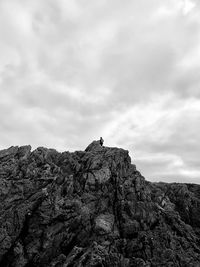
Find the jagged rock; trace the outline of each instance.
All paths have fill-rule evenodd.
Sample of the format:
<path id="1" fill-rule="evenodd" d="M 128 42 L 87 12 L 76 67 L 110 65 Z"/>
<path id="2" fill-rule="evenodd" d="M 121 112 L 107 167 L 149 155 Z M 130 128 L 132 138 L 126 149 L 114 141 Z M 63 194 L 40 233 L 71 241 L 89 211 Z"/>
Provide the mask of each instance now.
<path id="1" fill-rule="evenodd" d="M 95 151 L 96 150 L 97 151 L 102 150 L 103 147 L 101 146 L 100 141 L 101 140 L 95 140 L 89 145 L 88 146 L 85 150 L 87 152 L 91 151 Z"/>
<path id="2" fill-rule="evenodd" d="M 109 267 L 118 266 L 126 267 L 131 266 L 159 267 L 164 266 L 191 266 L 200 267 L 200 185 L 187 184 L 148 183 L 132 163 L 127 150 L 100 146 L 99 141 L 94 141 L 83 151 L 77 151 L 73 153 L 66 152 L 60 153 L 55 150 L 41 147 L 31 152 L 31 146 L 13 147 L 0 151 L 0 267 L 38 267 L 43 266 L 58 267 L 105 266 Z"/>

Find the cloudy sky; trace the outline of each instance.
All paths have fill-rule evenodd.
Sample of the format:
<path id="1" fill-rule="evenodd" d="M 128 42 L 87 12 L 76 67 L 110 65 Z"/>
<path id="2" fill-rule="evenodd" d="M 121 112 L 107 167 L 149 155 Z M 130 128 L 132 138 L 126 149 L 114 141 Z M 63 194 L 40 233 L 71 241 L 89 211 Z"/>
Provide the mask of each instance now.
<path id="1" fill-rule="evenodd" d="M 91 141 L 103 136 L 106 146 L 118 146 L 129 150 L 133 161 L 141 172 L 148 180 L 159 181 L 200 182 L 200 32 L 200 2 L 196 0 L 125 0 L 103 0 L 99 1 L 85 0 L 0 0 L 0 149 L 15 145 L 31 144 L 33 149 L 39 146 L 53 147 L 59 151 L 84 149 Z"/>

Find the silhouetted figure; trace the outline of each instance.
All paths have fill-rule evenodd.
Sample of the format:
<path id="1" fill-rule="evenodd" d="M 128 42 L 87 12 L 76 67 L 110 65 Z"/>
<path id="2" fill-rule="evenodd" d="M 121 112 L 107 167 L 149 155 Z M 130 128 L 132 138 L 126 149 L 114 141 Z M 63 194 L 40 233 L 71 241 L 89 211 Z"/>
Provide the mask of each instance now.
<path id="1" fill-rule="evenodd" d="M 100 145 L 103 146 L 103 143 L 104 141 L 102 137 L 100 137 Z"/>

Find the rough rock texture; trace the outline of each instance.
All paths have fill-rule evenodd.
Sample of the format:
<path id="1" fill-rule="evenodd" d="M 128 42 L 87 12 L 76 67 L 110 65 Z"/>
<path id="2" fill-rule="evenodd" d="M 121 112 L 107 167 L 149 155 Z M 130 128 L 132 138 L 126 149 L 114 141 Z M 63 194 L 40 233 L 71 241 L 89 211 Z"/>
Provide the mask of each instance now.
<path id="1" fill-rule="evenodd" d="M 0 151 L 0 266 L 25 267 L 42 266 L 57 267 L 61 266 L 72 267 L 91 266 L 95 267 L 132 266 L 171 266 L 200 267 L 200 185 L 186 184 L 151 183 L 146 181 L 131 162 L 128 151 L 117 148 L 101 147 L 98 142 L 94 142 L 84 151 L 69 152 L 59 153 L 54 149 L 39 148 L 32 152 L 30 146 L 14 147 Z"/>

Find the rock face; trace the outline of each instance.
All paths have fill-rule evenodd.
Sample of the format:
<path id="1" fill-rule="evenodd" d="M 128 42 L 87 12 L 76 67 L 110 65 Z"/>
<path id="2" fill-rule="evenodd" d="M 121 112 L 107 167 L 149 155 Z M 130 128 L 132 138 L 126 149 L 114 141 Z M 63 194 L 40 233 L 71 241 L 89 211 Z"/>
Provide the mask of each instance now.
<path id="1" fill-rule="evenodd" d="M 58 153 L 56 150 L 39 147 L 31 153 L 31 146 L 15 147 L 0 151 L 0 267 L 30 267 L 39 266 L 60 267 L 78 267 L 87 266 L 98 267 L 159 266 L 184 267 L 200 266 L 200 185 L 186 184 L 151 183 L 146 181 L 131 162 L 128 151 L 117 148 L 101 147 L 98 142 L 94 142 L 84 151 Z"/>

